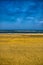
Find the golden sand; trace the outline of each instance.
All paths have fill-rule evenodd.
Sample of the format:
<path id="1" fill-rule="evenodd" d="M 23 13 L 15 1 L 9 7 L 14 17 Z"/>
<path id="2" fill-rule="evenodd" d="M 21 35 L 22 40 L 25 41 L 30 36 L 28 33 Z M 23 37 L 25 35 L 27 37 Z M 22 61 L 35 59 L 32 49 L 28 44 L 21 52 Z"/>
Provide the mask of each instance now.
<path id="1" fill-rule="evenodd" d="M 43 65 L 43 34 L 0 34 L 0 65 Z"/>

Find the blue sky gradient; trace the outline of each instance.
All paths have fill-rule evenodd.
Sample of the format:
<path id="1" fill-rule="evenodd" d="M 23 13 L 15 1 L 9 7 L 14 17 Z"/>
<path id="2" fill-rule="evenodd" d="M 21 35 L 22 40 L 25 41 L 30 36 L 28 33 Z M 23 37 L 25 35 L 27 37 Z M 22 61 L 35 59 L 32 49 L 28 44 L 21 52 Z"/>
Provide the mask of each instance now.
<path id="1" fill-rule="evenodd" d="M 31 30 L 29 29 L 36 30 L 43 30 L 43 0 L 11 0 L 13 1 L 9 0 L 0 0 L 0 30 L 6 30 L 4 29 L 9 30 L 15 29 L 13 30 L 18 29 L 28 29 Z"/>

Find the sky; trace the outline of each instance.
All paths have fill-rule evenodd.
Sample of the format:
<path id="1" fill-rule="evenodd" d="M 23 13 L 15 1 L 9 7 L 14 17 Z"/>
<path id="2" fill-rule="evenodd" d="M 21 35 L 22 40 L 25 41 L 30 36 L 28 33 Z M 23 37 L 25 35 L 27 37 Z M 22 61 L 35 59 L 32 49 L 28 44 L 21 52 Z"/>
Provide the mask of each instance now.
<path id="1" fill-rule="evenodd" d="M 0 30 L 10 30 L 14 29 L 12 30 L 18 29 L 22 29 L 35 30 L 43 30 L 43 0 L 0 0 Z"/>

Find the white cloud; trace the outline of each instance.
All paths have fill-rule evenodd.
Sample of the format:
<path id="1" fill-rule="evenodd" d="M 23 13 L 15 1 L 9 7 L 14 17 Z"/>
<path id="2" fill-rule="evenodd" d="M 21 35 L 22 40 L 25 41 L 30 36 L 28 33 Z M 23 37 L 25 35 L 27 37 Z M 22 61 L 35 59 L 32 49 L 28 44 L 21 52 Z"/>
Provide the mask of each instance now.
<path id="1" fill-rule="evenodd" d="M 40 25 L 41 23 L 42 25 L 43 21 L 39 21 Z"/>
<path id="2" fill-rule="evenodd" d="M 33 20 L 35 18 L 33 17 L 26 17 L 26 19 L 30 19 Z"/>

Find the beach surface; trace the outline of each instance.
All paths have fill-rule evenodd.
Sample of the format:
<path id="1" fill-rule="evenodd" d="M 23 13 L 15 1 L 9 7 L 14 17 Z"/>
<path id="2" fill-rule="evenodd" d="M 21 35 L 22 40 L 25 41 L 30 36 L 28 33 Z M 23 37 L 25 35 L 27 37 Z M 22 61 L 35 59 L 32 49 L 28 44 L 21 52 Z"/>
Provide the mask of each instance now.
<path id="1" fill-rule="evenodd" d="M 43 34 L 28 34 L 24 33 L 26 34 L 22 33 L 17 33 L 13 34 L 15 33 L 11 34 L 12 33 L 8 34 L 10 33 L 6 34 L 8 33 L 4 34 L 3 33 L 1 34 L 0 35 L 0 65 L 43 65 Z"/>

